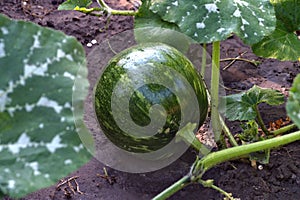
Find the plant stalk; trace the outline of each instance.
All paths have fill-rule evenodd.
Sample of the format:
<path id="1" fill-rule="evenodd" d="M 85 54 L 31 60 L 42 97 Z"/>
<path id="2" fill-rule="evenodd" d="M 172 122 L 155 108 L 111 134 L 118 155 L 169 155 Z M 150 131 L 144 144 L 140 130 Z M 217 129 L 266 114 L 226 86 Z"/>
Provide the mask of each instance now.
<path id="1" fill-rule="evenodd" d="M 255 111 L 257 116 L 257 122 L 263 131 L 266 135 L 269 135 L 270 133 L 267 129 L 264 123 L 260 113 L 258 109 L 258 105 L 255 105 L 254 108 Z"/>
<path id="2" fill-rule="evenodd" d="M 76 11 L 77 11 L 87 14 L 94 14 L 91 12 L 99 11 L 103 11 L 103 8 L 96 7 L 94 8 L 88 8 L 76 6 L 74 9 Z M 101 16 L 101 14 L 97 15 L 99 14 L 95 14 L 93 15 Z"/>
<path id="3" fill-rule="evenodd" d="M 207 62 L 206 58 L 207 54 L 206 56 L 207 50 L 207 44 L 205 43 L 203 44 L 202 57 L 201 72 L 202 77 L 203 77 L 204 79 L 205 75 L 206 66 Z"/>
<path id="4" fill-rule="evenodd" d="M 232 134 L 224 121 L 220 115 L 220 121 L 222 125 L 225 135 L 228 137 L 229 141 L 232 146 L 239 146 L 234 137 Z"/>
<path id="5" fill-rule="evenodd" d="M 290 124 L 290 125 L 285 126 L 279 129 L 275 130 L 270 133 L 274 136 L 276 136 L 292 130 L 298 127 L 294 124 Z"/>
<path id="6" fill-rule="evenodd" d="M 211 85 L 211 113 L 212 127 L 215 137 L 221 136 L 222 128 L 220 121 L 219 113 L 218 109 L 219 103 L 219 88 L 220 68 L 220 41 L 216 41 L 218 42 L 213 42 L 212 62 L 212 66 Z"/>
<path id="7" fill-rule="evenodd" d="M 295 141 L 300 140 L 300 131 L 298 131 L 283 136 L 265 140 L 245 145 L 243 145 L 226 149 L 216 152 L 211 153 L 199 160 L 194 170 L 198 171 L 202 174 L 209 169 L 218 164 L 227 161 L 255 152 L 267 149 L 269 149 L 281 146 Z"/>
<path id="8" fill-rule="evenodd" d="M 190 182 L 190 178 L 189 176 L 185 176 L 183 177 L 172 185 L 156 196 L 151 200 L 164 200 L 168 198 L 180 190 L 185 187 L 192 182 Z"/>
<path id="9" fill-rule="evenodd" d="M 230 142 L 232 146 L 238 146 L 238 144 L 235 139 L 231 132 L 230 131 L 228 127 L 224 121 L 222 117 L 219 112 L 218 112 L 220 123 L 222 127 L 222 129 L 227 137 L 228 137 Z M 211 95 L 210 91 L 206 88 L 206 90 L 208 97 L 208 98 L 211 103 Z M 214 138 L 217 139 L 217 137 Z"/>
<path id="10" fill-rule="evenodd" d="M 228 198 L 226 199 L 233 200 L 234 200 L 234 199 L 230 193 L 228 193 L 222 189 L 216 186 L 217 185 L 212 185 L 211 188 L 216 190 L 222 194 Z"/>
<path id="11" fill-rule="evenodd" d="M 214 189 L 222 194 L 228 198 L 228 199 L 233 200 L 234 200 L 234 199 L 230 193 L 228 193 L 219 187 L 213 184 L 213 180 L 209 180 L 203 181 L 205 180 L 199 180 L 200 183 L 205 187 L 211 188 Z"/>

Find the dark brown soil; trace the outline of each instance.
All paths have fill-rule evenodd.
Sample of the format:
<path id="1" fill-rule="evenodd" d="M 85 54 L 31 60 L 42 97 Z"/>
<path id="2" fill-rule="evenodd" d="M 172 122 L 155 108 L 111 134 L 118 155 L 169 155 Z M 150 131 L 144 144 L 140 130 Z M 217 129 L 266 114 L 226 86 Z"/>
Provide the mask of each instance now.
<path id="1" fill-rule="evenodd" d="M 300 141 L 272 151 L 270 163 L 261 170 L 254 169 L 247 161 L 234 161 L 221 164 L 208 171 L 204 178 L 214 179 L 216 185 L 243 200 L 253 199 L 258 200 L 278 199 L 293 200 L 300 198 Z M 150 199 L 187 173 L 196 155 L 192 150 L 188 150 L 181 158 L 169 166 L 154 172 L 142 174 L 133 174 L 121 172 L 108 168 L 108 174 L 116 177 L 116 183 L 110 184 L 104 179 L 96 175 L 103 174 L 103 164 L 94 159 L 78 170 L 68 176 L 80 176 L 77 180 L 82 194 L 71 195 L 70 199 L 79 200 L 111 199 L 120 200 Z M 21 0 L 0 0 L 0 12 L 12 18 L 26 20 L 64 32 L 75 37 L 84 45 L 87 56 L 95 46 L 88 48 L 87 43 L 94 39 L 100 42 L 113 35 L 133 28 L 133 21 L 132 17 L 112 16 L 107 28 L 106 18 L 91 16 L 72 11 L 57 11 L 56 8 L 63 0 L 33 0 L 29 1 L 32 6 L 25 9 L 21 7 Z M 231 89 L 226 92 L 231 93 L 249 88 L 255 84 L 264 87 L 278 89 L 287 95 L 293 79 L 300 71 L 299 62 L 280 62 L 276 60 L 259 58 L 252 53 L 250 48 L 234 36 L 222 42 L 222 58 L 235 57 L 246 51 L 244 58 L 257 60 L 262 63 L 257 67 L 245 62 L 237 61 L 228 69 L 221 72 L 225 86 Z M 190 185 L 174 195 L 169 199 L 224 199 L 219 193 L 211 189 L 205 188 L 200 185 Z M 56 191 L 54 186 L 30 194 L 23 199 L 29 200 L 48 199 L 67 199 L 63 191 Z M 286 117 L 284 106 L 274 107 L 262 105 L 262 117 L 268 122 Z M 132 8 L 132 4 L 125 0 L 106 0 L 114 8 Z M 230 127 L 233 132 L 239 131 L 239 123 L 229 123 Z M 91 69 L 90 69 L 89 80 L 95 80 Z M 229 63 L 223 62 L 224 66 Z"/>

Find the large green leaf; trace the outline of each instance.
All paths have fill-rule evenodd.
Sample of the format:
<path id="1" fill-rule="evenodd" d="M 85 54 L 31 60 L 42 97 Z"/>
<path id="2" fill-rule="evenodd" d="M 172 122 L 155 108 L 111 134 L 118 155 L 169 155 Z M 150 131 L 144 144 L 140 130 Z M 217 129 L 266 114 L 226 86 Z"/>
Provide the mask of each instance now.
<path id="1" fill-rule="evenodd" d="M 14 21 L 0 15 L 0 191 L 13 197 L 20 197 L 34 191 L 52 184 L 64 176 L 78 168 L 90 159 L 90 155 L 83 146 L 76 132 L 72 110 L 72 89 L 79 67 L 86 70 L 86 65 L 84 49 L 74 38 L 67 36 L 60 32 L 38 26 L 28 22 Z M 86 73 L 82 73 L 82 84 L 87 85 Z M 83 101 L 85 94 L 75 101 Z"/>
<path id="2" fill-rule="evenodd" d="M 138 43 L 155 42 L 161 42 L 169 45 L 174 47 L 184 53 L 188 50 L 191 42 L 191 39 L 187 36 L 180 32 L 179 27 L 174 23 L 169 22 L 165 21 L 157 14 L 153 13 L 150 9 L 150 0 L 142 0 L 142 4 L 134 20 L 134 30 L 135 38 Z"/>
<path id="3" fill-rule="evenodd" d="M 270 35 L 265 37 L 262 41 L 252 46 L 254 53 L 260 56 L 271 58 L 274 58 L 282 60 L 300 60 L 300 41 L 294 31 L 300 30 L 300 16 L 299 12 L 300 8 L 300 0 L 271 0 L 275 7 L 277 22 L 276 28 L 274 32 Z"/>
<path id="4" fill-rule="evenodd" d="M 142 4 L 139 9 L 134 21 L 134 27 L 138 29 L 141 28 L 149 27 L 153 27 L 166 28 L 175 30 L 179 31 L 179 27 L 174 23 L 162 20 L 160 16 L 157 14 L 153 13 L 150 9 L 151 4 L 151 0 L 142 0 Z"/>
<path id="5" fill-rule="evenodd" d="M 224 99 L 226 102 L 226 109 L 225 116 L 230 120 L 252 120 L 256 118 L 255 106 L 256 106 L 260 103 L 266 103 L 270 105 L 279 105 L 283 103 L 284 103 L 284 95 L 278 91 L 272 89 L 257 87 L 259 86 L 253 86 L 252 88 L 245 92 L 240 93 L 226 96 Z"/>
<path id="6" fill-rule="evenodd" d="M 201 43 L 207 43 L 226 39 L 231 33 L 235 33 L 242 38 L 245 43 L 250 44 L 257 43 L 266 35 L 270 34 L 275 29 L 275 16 L 274 9 L 269 0 L 250 0 L 246 1 L 240 0 L 204 0 L 206 1 L 192 0 L 188 1 L 184 0 L 153 0 L 150 9 L 161 16 L 163 20 L 177 24 L 182 32 L 193 38 L 195 40 Z"/>
<path id="7" fill-rule="evenodd" d="M 83 7 L 87 8 L 88 6 L 92 4 L 92 0 L 68 0 L 64 2 L 60 5 L 59 4 L 58 10 L 72 10 L 76 7 L 78 6 L 79 7 Z"/>
<path id="8" fill-rule="evenodd" d="M 296 78 L 294 80 L 292 88 L 290 90 L 289 94 L 289 98 L 286 105 L 286 109 L 289 116 L 300 129 L 300 74 L 298 74 Z"/>

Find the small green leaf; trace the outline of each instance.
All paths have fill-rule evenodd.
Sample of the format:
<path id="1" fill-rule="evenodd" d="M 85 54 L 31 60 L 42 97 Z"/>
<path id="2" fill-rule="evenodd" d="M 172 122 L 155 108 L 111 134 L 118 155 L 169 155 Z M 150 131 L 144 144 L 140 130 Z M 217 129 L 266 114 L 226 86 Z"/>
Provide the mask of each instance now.
<path id="1" fill-rule="evenodd" d="M 76 39 L 65 35 L 61 32 L 38 26 L 32 23 L 20 21 L 13 21 L 0 14 L 0 192 L 15 197 L 21 197 L 36 190 L 52 185 L 60 179 L 84 164 L 90 159 L 90 155 L 83 146 L 76 131 L 74 120 L 82 119 L 84 115 L 73 117 L 72 110 L 72 97 L 74 82 L 79 68 L 87 72 L 84 49 Z M 81 73 L 81 85 L 88 85 L 86 73 Z M 75 99 L 83 105 L 85 95 L 83 92 L 81 97 Z"/>
<path id="2" fill-rule="evenodd" d="M 259 104 L 260 103 L 266 103 L 270 105 L 279 105 L 284 103 L 284 95 L 278 91 L 272 89 L 257 87 L 259 86 L 253 86 L 252 88 L 245 92 L 244 92 L 237 94 L 229 95 L 223 98 L 226 102 L 226 109 L 225 116 L 230 120 L 252 120 L 256 118 L 255 106 Z"/>
<path id="3" fill-rule="evenodd" d="M 243 132 L 237 136 L 243 141 L 241 142 L 248 144 L 248 143 L 252 143 L 264 140 L 264 138 L 258 135 L 258 125 L 255 120 L 250 120 L 250 121 L 246 123 L 241 125 Z M 260 163 L 265 164 L 269 163 L 270 151 L 270 149 L 266 149 L 261 151 L 255 152 L 249 154 L 249 160 L 254 160 L 259 162 Z"/>
<path id="4" fill-rule="evenodd" d="M 92 4 L 92 0 L 68 0 L 64 2 L 60 5 L 59 4 L 58 10 L 74 10 L 74 8 L 78 6 L 79 7 L 84 7 L 86 8 Z"/>
<path id="5" fill-rule="evenodd" d="M 245 124 L 242 124 L 241 126 L 243 130 L 243 132 L 242 133 L 238 135 L 241 140 L 245 142 L 254 142 L 258 141 L 258 125 L 255 120 L 251 120 Z"/>
<path id="6" fill-rule="evenodd" d="M 246 1 L 238 0 L 215 0 L 197 1 L 175 0 L 153 0 L 150 9 L 155 13 L 159 14 L 162 18 L 164 20 L 178 25 L 181 31 L 195 40 L 200 43 L 207 43 L 224 40 L 232 33 L 234 33 L 241 37 L 244 42 L 248 44 L 253 44 L 259 42 L 264 36 L 269 34 L 274 30 L 276 21 L 274 9 L 269 0 L 250 0 Z"/>
<path id="7" fill-rule="evenodd" d="M 270 149 L 266 149 L 264 150 L 260 150 L 262 151 L 250 153 L 249 158 L 249 160 L 254 160 L 262 164 L 267 164 L 269 163 L 270 155 Z"/>
<path id="8" fill-rule="evenodd" d="M 134 30 L 135 38 L 138 43 L 157 42 L 161 42 L 169 45 L 174 47 L 184 53 L 187 51 L 191 42 L 189 38 L 184 34 L 179 32 L 179 27 L 175 23 L 171 23 L 163 20 L 159 15 L 154 13 L 149 9 L 150 5 L 150 0 L 143 0 L 141 6 L 137 15 L 134 20 L 134 25 L 135 29 Z"/>
<path id="9" fill-rule="evenodd" d="M 270 35 L 266 36 L 263 40 L 256 44 L 252 46 L 253 51 L 256 55 L 265 57 L 269 58 L 273 58 L 281 60 L 293 60 L 295 61 L 300 59 L 300 41 L 294 31 L 300 30 L 300 17 L 299 13 L 300 7 L 300 0 L 271 0 L 275 7 L 277 22 L 276 28 L 274 32 Z"/>
<path id="10" fill-rule="evenodd" d="M 286 106 L 287 113 L 294 123 L 300 128 L 300 74 L 298 74 L 296 78 L 295 77 L 291 90 L 290 88 L 289 97 Z"/>

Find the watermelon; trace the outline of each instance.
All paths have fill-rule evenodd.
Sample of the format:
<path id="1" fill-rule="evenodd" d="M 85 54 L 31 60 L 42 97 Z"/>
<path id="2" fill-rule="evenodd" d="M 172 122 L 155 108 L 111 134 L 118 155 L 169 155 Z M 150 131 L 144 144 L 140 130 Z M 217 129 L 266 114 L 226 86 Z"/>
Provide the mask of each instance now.
<path id="1" fill-rule="evenodd" d="M 144 153 L 158 150 L 166 145 L 173 140 L 177 132 L 188 123 L 197 123 L 199 128 L 206 119 L 208 108 L 208 101 L 205 84 L 203 80 L 196 70 L 191 62 L 180 52 L 174 48 L 162 43 L 145 43 L 134 46 L 119 53 L 111 59 L 101 75 L 95 87 L 94 105 L 97 119 L 104 134 L 114 145 L 126 151 L 137 153 Z"/>

